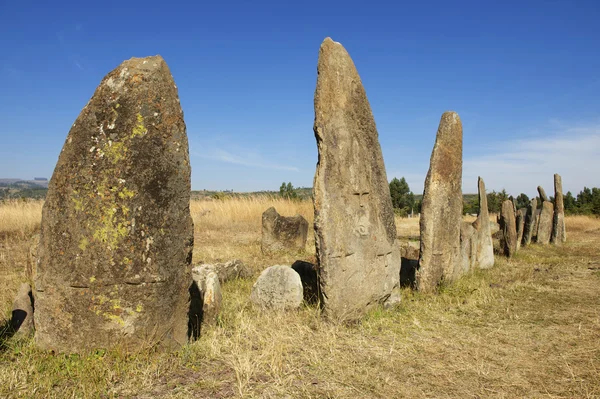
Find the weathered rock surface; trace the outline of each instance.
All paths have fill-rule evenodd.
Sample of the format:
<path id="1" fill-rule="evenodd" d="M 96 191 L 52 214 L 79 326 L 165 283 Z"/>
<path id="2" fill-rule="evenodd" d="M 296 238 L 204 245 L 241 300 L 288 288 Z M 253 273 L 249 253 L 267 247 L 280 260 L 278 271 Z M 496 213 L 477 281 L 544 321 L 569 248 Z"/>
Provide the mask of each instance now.
<path id="1" fill-rule="evenodd" d="M 303 290 L 303 297 L 305 302 L 311 304 L 315 304 L 320 301 L 317 268 L 315 264 L 305 261 L 297 260 L 291 265 L 292 269 L 298 273 L 301 279 Z"/>
<path id="2" fill-rule="evenodd" d="M 400 254 L 396 242 L 396 228 L 387 178 L 374 118 L 358 73 L 350 57 L 342 45 L 327 38 L 321 45 L 318 64 L 318 76 L 315 94 L 315 114 L 314 129 L 319 156 L 314 182 L 315 234 L 320 281 L 323 297 L 323 308 L 326 315 L 339 320 L 360 317 L 371 306 L 386 300 L 399 282 Z"/>
<path id="3" fill-rule="evenodd" d="M 216 263 L 212 264 L 202 263 L 193 267 L 191 272 L 196 274 L 200 273 L 203 268 L 212 269 L 216 272 L 221 283 L 239 278 L 246 278 L 250 277 L 252 273 L 246 265 L 242 261 L 238 259 L 234 259 L 223 263 Z"/>
<path id="4" fill-rule="evenodd" d="M 539 217 L 538 227 L 537 234 L 537 238 L 536 242 L 542 244 L 548 244 L 550 241 L 552 230 L 554 207 L 553 203 L 549 201 L 543 201 L 542 208 Z"/>
<path id="5" fill-rule="evenodd" d="M 420 242 L 407 241 L 400 244 L 401 261 L 400 280 L 400 287 L 407 287 L 416 288 L 416 271 L 418 267 L 418 262 L 420 250 Z"/>
<path id="6" fill-rule="evenodd" d="M 35 308 L 36 342 L 39 347 L 62 352 L 77 352 L 117 346 L 132 350 L 156 343 L 166 347 L 176 347 L 187 342 L 190 275 L 190 265 L 193 243 L 193 226 L 189 211 L 190 189 L 190 168 L 186 129 L 176 87 L 167 64 L 160 56 L 133 58 L 123 63 L 104 78 L 70 130 L 53 174 L 44 206 L 35 290 Z"/>
<path id="7" fill-rule="evenodd" d="M 476 254 L 478 243 L 477 231 L 471 222 L 462 222 L 461 225 L 460 239 L 461 251 L 460 261 L 455 268 L 455 279 L 466 273 L 473 268 L 476 267 Z"/>
<path id="8" fill-rule="evenodd" d="M 262 237 L 261 248 L 263 253 L 287 251 L 301 251 L 305 249 L 307 239 L 308 223 L 304 217 L 300 215 L 290 217 L 286 217 L 279 215 L 275 208 L 271 207 L 264 212 L 262 216 Z"/>
<path id="9" fill-rule="evenodd" d="M 12 310 L 11 320 L 10 324 L 11 332 L 20 335 L 31 335 L 34 331 L 34 312 L 32 300 L 33 299 L 31 286 L 27 283 L 22 283 L 14 300 Z"/>
<path id="10" fill-rule="evenodd" d="M 512 257 L 516 253 L 517 247 L 517 239 L 516 222 L 513 202 L 509 200 L 505 200 L 502 205 L 499 223 L 501 231 L 503 232 L 503 244 L 504 254 L 508 257 Z"/>
<path id="11" fill-rule="evenodd" d="M 489 223 L 490 228 L 490 232 L 492 235 L 492 236 L 497 233 L 500 229 L 499 223 L 491 221 Z"/>
<path id="12" fill-rule="evenodd" d="M 542 202 L 543 203 L 545 201 L 550 201 L 548 197 L 545 192 L 545 191 L 542 186 L 538 186 L 537 188 L 539 195 L 540 199 Z"/>
<path id="13" fill-rule="evenodd" d="M 267 268 L 261 273 L 252 288 L 251 297 L 251 301 L 257 306 L 265 309 L 282 310 L 287 310 L 296 309 L 301 305 L 303 298 L 303 288 L 300 276 L 295 270 L 288 266 L 280 265 L 276 265 Z"/>
<path id="14" fill-rule="evenodd" d="M 445 112 L 441 119 L 431 157 L 429 170 L 425 182 L 421 209 L 420 228 L 421 247 L 420 252 L 419 267 L 416 274 L 417 288 L 421 291 L 434 291 L 443 279 L 452 279 L 455 267 L 460 261 L 461 254 L 460 243 L 460 233 L 463 207 L 462 198 L 462 126 L 459 116 L 454 112 Z"/>
<path id="15" fill-rule="evenodd" d="M 222 307 L 222 293 L 220 281 L 220 277 L 217 273 L 217 268 L 211 264 L 202 264 L 192 267 L 192 277 L 194 286 L 190 287 L 191 305 L 189 314 L 191 335 L 191 340 L 195 340 L 199 337 L 202 324 L 216 324 Z"/>
<path id="16" fill-rule="evenodd" d="M 526 208 L 522 208 L 517 210 L 516 215 L 516 221 L 517 239 L 516 243 L 517 247 L 517 251 L 520 249 L 524 233 L 525 219 L 525 217 L 527 209 Z"/>
<path id="17" fill-rule="evenodd" d="M 551 240 L 553 244 L 558 244 L 562 243 L 566 241 L 566 230 L 564 216 L 564 202 L 562 188 L 562 183 L 561 176 L 557 174 L 554 174 L 554 184 L 555 194 L 554 198 L 555 200 L 554 206 L 553 223 Z"/>
<path id="18" fill-rule="evenodd" d="M 531 244 L 532 239 L 535 228 L 537 225 L 537 199 L 530 199 L 530 202 L 527 208 L 525 219 L 524 230 L 522 242 L 522 246 L 527 246 Z"/>
<path id="19" fill-rule="evenodd" d="M 478 177 L 479 210 L 478 216 L 473 225 L 476 231 L 474 236 L 476 237 L 471 240 L 474 245 L 473 258 L 474 256 L 473 266 L 481 269 L 485 269 L 493 267 L 495 261 L 493 247 L 491 223 L 489 220 L 489 214 L 485 184 L 482 178 Z"/>

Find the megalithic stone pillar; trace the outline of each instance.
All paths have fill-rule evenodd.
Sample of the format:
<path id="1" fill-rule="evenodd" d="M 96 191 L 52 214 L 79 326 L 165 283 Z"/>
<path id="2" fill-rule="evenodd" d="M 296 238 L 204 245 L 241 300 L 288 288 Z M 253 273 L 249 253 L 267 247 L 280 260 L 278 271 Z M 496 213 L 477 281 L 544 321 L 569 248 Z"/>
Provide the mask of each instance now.
<path id="1" fill-rule="evenodd" d="M 537 224 L 537 201 L 534 197 L 533 199 L 531 199 L 526 211 L 524 230 L 522 244 L 523 246 L 527 246 L 531 244 L 531 242 L 535 228 Z"/>
<path id="2" fill-rule="evenodd" d="M 542 202 L 543 203 L 545 201 L 549 201 L 549 199 L 545 192 L 545 191 L 542 186 L 538 186 L 537 188 L 539 195 L 540 199 Z"/>
<path id="3" fill-rule="evenodd" d="M 559 244 L 566 241 L 566 229 L 564 217 L 564 204 L 562 188 L 562 183 L 561 176 L 557 174 L 554 174 L 554 185 L 555 193 L 554 200 L 555 198 L 554 208 L 553 221 L 551 241 L 555 244 Z"/>
<path id="4" fill-rule="evenodd" d="M 474 266 L 483 269 L 485 269 L 493 267 L 495 260 L 493 250 L 493 243 L 490 226 L 489 213 L 486 193 L 485 184 L 482 178 L 478 176 L 479 215 L 474 223 L 473 221 L 473 226 L 476 230 L 474 242 L 476 243 Z"/>
<path id="5" fill-rule="evenodd" d="M 104 78 L 70 130 L 50 182 L 42 216 L 41 237 L 35 284 L 35 340 L 39 347 L 60 352 L 85 352 L 93 349 L 118 347 L 134 350 L 156 344 L 169 348 L 176 347 L 187 342 L 193 227 L 189 206 L 190 196 L 190 167 L 186 129 L 176 87 L 167 64 L 159 55 L 145 58 L 133 58 L 123 63 Z"/>
<path id="6" fill-rule="evenodd" d="M 517 238 L 516 221 L 513 202 L 510 200 L 505 200 L 502 204 L 501 212 L 499 222 L 500 228 L 503 232 L 503 240 L 504 252 L 507 257 L 511 257 L 517 252 Z"/>
<path id="7" fill-rule="evenodd" d="M 420 252 L 419 267 L 416 274 L 417 288 L 422 291 L 434 291 L 442 280 L 452 278 L 454 269 L 460 262 L 460 234 L 462 218 L 462 125 L 458 114 L 454 112 L 445 112 L 441 118 L 430 161 L 430 167 L 425 182 L 421 209 L 420 230 Z"/>
<path id="8" fill-rule="evenodd" d="M 400 249 L 396 242 L 396 228 L 387 178 L 375 123 L 367 97 L 354 63 L 342 45 L 328 38 L 321 44 L 318 63 L 318 76 L 314 102 L 315 114 L 314 129 L 319 155 L 314 184 L 315 232 L 319 279 L 325 314 L 337 320 L 351 319 L 362 316 L 370 307 L 386 300 L 399 285 Z"/>
<path id="9" fill-rule="evenodd" d="M 538 186 L 538 190 L 540 198 L 542 201 L 542 207 L 539 214 L 538 219 L 538 224 L 536 238 L 536 242 L 542 244 L 549 244 L 552 232 L 553 215 L 554 211 L 554 206 L 547 196 L 544 190 L 541 186 Z"/>

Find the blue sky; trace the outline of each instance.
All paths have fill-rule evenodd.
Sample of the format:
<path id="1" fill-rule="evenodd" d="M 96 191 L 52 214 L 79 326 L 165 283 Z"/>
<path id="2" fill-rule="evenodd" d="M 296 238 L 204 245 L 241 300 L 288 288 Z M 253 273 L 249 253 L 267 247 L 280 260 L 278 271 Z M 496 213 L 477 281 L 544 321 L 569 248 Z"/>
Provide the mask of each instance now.
<path id="1" fill-rule="evenodd" d="M 159 54 L 165 58 L 177 83 L 189 136 L 193 189 L 277 190 L 282 181 L 290 181 L 296 186 L 311 186 L 317 160 L 316 144 L 312 130 L 317 58 L 320 44 L 327 35 L 345 46 L 357 66 L 374 113 L 389 179 L 405 176 L 413 192 L 421 193 L 440 116 L 446 110 L 458 111 L 464 125 L 464 147 L 463 192 L 476 192 L 477 175 L 484 177 L 488 190 L 505 188 L 508 192 L 533 195 L 539 183 L 552 193 L 553 172 L 562 174 L 565 191 L 600 185 L 600 1 L 427 1 L 421 2 L 343 1 L 278 1 L 160 2 L 138 1 L 68 2 L 0 1 L 0 177 L 50 177 L 68 131 L 103 77 L 127 58 Z"/>

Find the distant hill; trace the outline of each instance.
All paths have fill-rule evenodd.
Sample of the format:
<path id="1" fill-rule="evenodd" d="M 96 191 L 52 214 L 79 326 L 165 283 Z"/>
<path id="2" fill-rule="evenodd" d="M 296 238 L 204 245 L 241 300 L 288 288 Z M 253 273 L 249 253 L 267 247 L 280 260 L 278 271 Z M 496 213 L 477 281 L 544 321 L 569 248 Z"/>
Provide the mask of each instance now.
<path id="1" fill-rule="evenodd" d="M 17 199 L 21 198 L 40 199 L 45 198 L 48 185 L 48 179 L 38 178 L 34 180 L 26 180 L 15 178 L 0 178 L 0 200 L 5 199 Z"/>

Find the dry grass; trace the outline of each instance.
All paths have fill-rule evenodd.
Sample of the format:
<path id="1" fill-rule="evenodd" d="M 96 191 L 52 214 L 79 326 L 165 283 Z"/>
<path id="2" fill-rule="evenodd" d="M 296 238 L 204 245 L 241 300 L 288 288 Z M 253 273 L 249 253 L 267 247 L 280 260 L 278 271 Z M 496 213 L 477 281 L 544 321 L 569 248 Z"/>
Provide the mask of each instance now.
<path id="1" fill-rule="evenodd" d="M 306 307 L 296 312 L 274 313 L 257 311 L 248 301 L 253 279 L 235 280 L 224 285 L 224 308 L 218 325 L 204 329 L 199 341 L 172 354 L 148 351 L 129 356 L 117 351 L 67 356 L 39 352 L 28 339 L 10 341 L 6 350 L 0 354 L 0 397 L 88 397 L 185 398 L 189 397 L 324 398 L 427 398 L 503 398 L 526 397 L 565 398 L 600 398 L 600 221 L 594 218 L 566 217 L 569 242 L 561 246 L 532 246 L 523 249 L 510 261 L 499 258 L 493 269 L 471 273 L 457 282 L 444 287 L 439 295 L 426 295 L 404 290 L 402 305 L 391 311 L 376 309 L 358 323 L 345 325 L 331 323 L 321 317 L 317 308 Z M 203 259 L 209 261 L 238 257 L 251 265 L 256 272 L 268 265 L 313 257 L 314 240 L 302 253 L 268 257 L 260 254 L 260 215 L 272 203 L 264 199 L 196 202 L 192 205 L 196 236 L 195 260 Z M 299 213 L 312 220 L 311 203 L 279 201 L 273 205 L 284 215 Z M 418 236 L 418 219 L 397 219 L 398 235 L 404 237 Z M 29 245 L 24 237 L 9 239 L 15 254 L 27 252 L 17 248 Z M 3 267 L 18 273 L 21 257 L 14 255 Z M 0 273 L 0 284 L 17 284 L 16 280 L 3 281 Z"/>
<path id="2" fill-rule="evenodd" d="M 0 235 L 4 236 L 17 234 L 22 236 L 26 236 L 39 229 L 41 220 L 43 201 L 36 201 L 10 200 L 8 201 L 0 202 Z"/>

